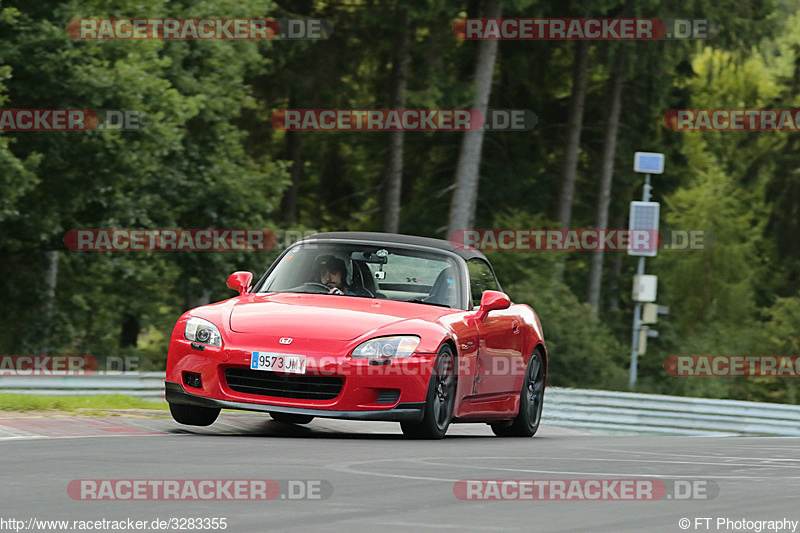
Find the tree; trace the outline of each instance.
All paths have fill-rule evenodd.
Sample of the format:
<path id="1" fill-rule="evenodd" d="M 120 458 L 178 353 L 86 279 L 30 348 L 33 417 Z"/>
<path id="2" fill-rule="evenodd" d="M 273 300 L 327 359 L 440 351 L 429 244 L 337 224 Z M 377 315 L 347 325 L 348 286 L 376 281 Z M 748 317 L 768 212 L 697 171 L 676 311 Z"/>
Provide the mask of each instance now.
<path id="1" fill-rule="evenodd" d="M 603 153 L 601 162 L 595 227 L 599 230 L 607 230 L 608 222 L 608 212 L 611 196 L 611 189 L 614 170 L 621 105 L 622 90 L 625 71 L 625 62 L 626 50 L 625 46 L 619 46 L 615 52 L 613 69 L 609 82 L 609 106 L 603 142 Z M 589 286 L 587 302 L 595 313 L 598 311 L 602 278 L 603 258 L 603 249 L 593 250 L 589 282 Z"/>
<path id="2" fill-rule="evenodd" d="M 399 229 L 403 168 L 404 132 L 402 130 L 389 132 L 388 156 L 384 176 L 384 205 L 382 229 L 386 232 L 397 233 Z M 398 18 L 398 24 L 400 28 L 400 35 L 399 44 L 394 61 L 394 74 L 392 104 L 392 109 L 403 109 L 406 105 L 406 94 L 410 56 L 410 49 L 409 38 L 410 26 L 407 8 L 401 8 Z"/>
<path id="3" fill-rule="evenodd" d="M 484 130 L 480 129 L 465 132 L 463 138 L 456 168 L 455 185 L 451 202 L 448 226 L 448 234 L 460 229 L 467 229 L 473 224 L 477 199 Z M 475 90 L 476 98 L 473 108 L 484 116 L 487 112 L 497 52 L 498 41 L 493 39 L 480 41 L 475 68 Z M 502 14 L 501 0 L 486 0 L 485 18 L 499 18 Z"/>
<path id="4" fill-rule="evenodd" d="M 561 183 L 559 195 L 559 205 L 557 221 L 562 228 L 569 228 L 571 220 L 573 199 L 575 187 L 585 100 L 587 87 L 588 67 L 588 60 L 590 44 L 588 40 L 581 40 L 576 42 L 576 47 L 573 69 L 572 91 L 569 104 L 569 114 L 567 119 L 566 138 L 561 175 Z"/>
<path id="5" fill-rule="evenodd" d="M 134 333 L 133 321 L 159 314 L 159 302 L 174 302 L 171 292 L 178 291 L 189 299 L 205 295 L 208 283 L 198 277 L 227 275 L 236 261 L 232 254 L 195 254 L 153 255 L 143 264 L 144 254 L 59 252 L 65 231 L 78 228 L 258 227 L 277 206 L 277 193 L 286 181 L 284 164 L 254 161 L 243 152 L 244 132 L 234 122 L 244 109 L 252 106 L 244 79 L 249 69 L 263 68 L 256 42 L 75 41 L 64 30 L 72 17 L 119 16 L 106 2 L 41 2 L 20 4 L 18 16 L 0 21 L 7 38 L 0 60 L 10 67 L 8 107 L 42 109 L 75 108 L 137 110 L 150 119 L 140 131 L 27 132 L 8 135 L 23 142 L 7 144 L 19 167 L 35 175 L 35 185 L 16 198 L 14 210 L 20 214 L 0 220 L 0 231 L 9 236 L 0 245 L 6 258 L 0 270 L 11 275 L 3 292 L 13 297 L 6 300 L 19 332 L 11 340 L 17 349 L 38 350 L 46 346 L 50 332 L 57 350 L 78 346 L 97 328 L 104 333 L 92 339 L 100 350 L 118 346 L 120 326 Z M 218 13 L 220 2 L 195 3 L 186 11 L 177 3 L 166 8 L 161 0 L 148 0 L 140 7 L 153 16 L 206 16 Z M 230 15 L 252 16 L 264 3 L 227 1 Z M 172 287 L 162 286 L 169 278 L 177 283 Z M 131 332 L 124 343 L 133 343 Z M 12 178 L 17 170 L 9 164 Z M 171 277 L 175 269 L 183 275 Z"/>

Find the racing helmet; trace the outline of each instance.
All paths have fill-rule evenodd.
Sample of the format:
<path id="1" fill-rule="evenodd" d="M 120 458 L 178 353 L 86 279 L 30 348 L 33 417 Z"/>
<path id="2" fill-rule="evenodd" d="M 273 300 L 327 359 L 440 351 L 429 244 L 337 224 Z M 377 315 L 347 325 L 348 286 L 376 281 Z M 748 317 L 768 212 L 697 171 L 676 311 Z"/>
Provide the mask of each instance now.
<path id="1" fill-rule="evenodd" d="M 348 270 L 344 261 L 332 254 L 325 254 L 327 255 L 322 255 L 316 258 L 314 264 L 314 275 L 317 281 L 318 281 L 323 271 L 337 271 L 342 273 L 342 279 L 345 284 L 348 280 Z"/>

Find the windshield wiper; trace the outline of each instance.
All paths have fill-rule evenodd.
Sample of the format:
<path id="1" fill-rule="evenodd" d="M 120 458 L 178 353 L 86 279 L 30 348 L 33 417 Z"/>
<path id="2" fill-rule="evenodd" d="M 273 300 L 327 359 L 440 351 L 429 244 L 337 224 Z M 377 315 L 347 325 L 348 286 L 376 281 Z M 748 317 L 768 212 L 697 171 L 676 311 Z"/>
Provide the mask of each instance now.
<path id="1" fill-rule="evenodd" d="M 444 304 L 431 302 L 427 301 L 417 298 L 409 300 L 405 300 L 405 302 L 412 303 L 419 303 L 423 304 L 436 306 L 448 308 L 451 308 L 451 306 Z"/>

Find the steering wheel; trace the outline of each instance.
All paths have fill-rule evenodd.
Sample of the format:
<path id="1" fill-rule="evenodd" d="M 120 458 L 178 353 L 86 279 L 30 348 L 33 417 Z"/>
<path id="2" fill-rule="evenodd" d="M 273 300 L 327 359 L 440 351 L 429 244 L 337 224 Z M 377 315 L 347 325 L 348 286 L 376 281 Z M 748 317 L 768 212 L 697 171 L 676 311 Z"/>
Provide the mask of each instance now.
<path id="1" fill-rule="evenodd" d="M 326 285 L 321 283 L 315 282 L 306 282 L 299 287 L 311 287 L 321 289 L 324 293 L 335 294 L 344 294 L 344 292 L 339 289 L 334 290 Z M 361 287 L 356 290 L 356 295 L 362 296 L 366 296 L 371 298 L 375 298 L 375 295 L 370 291 L 363 287 Z"/>
<path id="2" fill-rule="evenodd" d="M 323 289 L 325 293 L 326 293 L 330 292 L 331 288 L 324 284 L 316 282 L 306 282 L 301 285 L 301 287 L 312 287 L 316 288 Z"/>

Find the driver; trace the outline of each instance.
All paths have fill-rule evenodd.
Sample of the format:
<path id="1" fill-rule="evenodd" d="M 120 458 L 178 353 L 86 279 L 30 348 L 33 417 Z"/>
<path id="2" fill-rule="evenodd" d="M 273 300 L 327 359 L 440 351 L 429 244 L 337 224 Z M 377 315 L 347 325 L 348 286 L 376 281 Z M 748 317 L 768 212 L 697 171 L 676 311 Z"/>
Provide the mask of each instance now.
<path id="1" fill-rule="evenodd" d="M 346 281 L 347 271 L 345 263 L 342 259 L 332 255 L 327 255 L 317 258 L 318 278 L 320 283 L 329 287 L 331 294 L 351 294 L 346 285 Z"/>
<path id="2" fill-rule="evenodd" d="M 321 284 L 329 288 L 329 294 L 335 294 L 352 296 L 375 297 L 370 291 L 356 284 L 353 286 L 347 286 L 347 269 L 345 261 L 333 255 L 322 255 L 315 260 L 316 266 L 316 273 L 315 278 Z"/>

